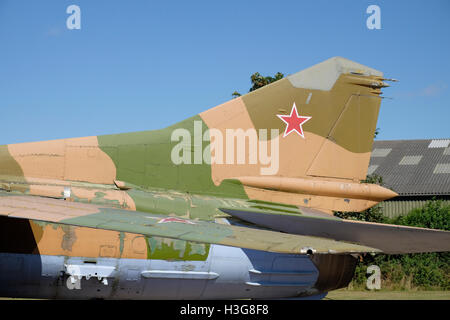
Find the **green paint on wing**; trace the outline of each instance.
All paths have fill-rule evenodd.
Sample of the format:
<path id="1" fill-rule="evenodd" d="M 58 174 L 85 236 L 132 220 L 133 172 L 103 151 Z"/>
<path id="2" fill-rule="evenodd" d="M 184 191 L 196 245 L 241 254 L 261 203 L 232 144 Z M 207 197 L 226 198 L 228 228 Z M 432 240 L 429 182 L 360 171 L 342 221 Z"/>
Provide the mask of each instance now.
<path id="1" fill-rule="evenodd" d="M 194 243 L 182 240 L 153 237 L 147 237 L 147 259 L 166 260 L 193 261 L 205 261 L 209 254 L 210 244 Z"/>
<path id="2" fill-rule="evenodd" d="M 106 194 L 107 193 L 101 192 L 96 192 L 95 194 L 95 198 L 90 201 L 92 202 L 102 204 L 106 204 L 110 205 L 114 207 L 122 207 L 119 200 L 115 200 L 107 199 L 105 198 Z"/>
<path id="3" fill-rule="evenodd" d="M 132 212 L 125 210 L 106 208 L 99 208 L 99 212 L 83 216 L 61 220 L 60 223 L 67 224 L 127 232 L 141 234 L 151 236 L 205 243 L 220 243 L 225 238 L 233 235 L 233 231 L 228 226 L 200 221 L 190 222 L 175 222 L 157 223 L 168 216 L 157 215 L 139 212 Z"/>

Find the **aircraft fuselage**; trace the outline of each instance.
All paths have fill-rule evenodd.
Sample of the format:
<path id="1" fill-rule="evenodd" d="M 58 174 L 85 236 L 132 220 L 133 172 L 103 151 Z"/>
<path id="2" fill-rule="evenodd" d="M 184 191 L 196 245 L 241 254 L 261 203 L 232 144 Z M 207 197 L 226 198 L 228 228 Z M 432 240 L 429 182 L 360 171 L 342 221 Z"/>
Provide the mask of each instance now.
<path id="1" fill-rule="evenodd" d="M 328 289 L 345 286 L 351 279 L 354 269 L 353 256 L 333 255 L 312 256 L 296 254 L 283 254 L 216 245 L 202 244 L 164 238 L 150 237 L 135 234 L 43 223 L 29 220 L 1 218 L 2 237 L 9 237 L 9 242 L 2 238 L 0 252 L 0 296 L 16 297 L 70 299 L 213 299 L 252 298 L 282 298 L 324 295 Z"/>

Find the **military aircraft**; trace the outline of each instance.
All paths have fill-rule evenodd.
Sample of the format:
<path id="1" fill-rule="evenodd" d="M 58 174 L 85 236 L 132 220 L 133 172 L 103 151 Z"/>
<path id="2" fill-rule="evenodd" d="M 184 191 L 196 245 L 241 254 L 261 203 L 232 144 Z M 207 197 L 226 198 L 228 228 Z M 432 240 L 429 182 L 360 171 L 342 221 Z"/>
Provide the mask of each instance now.
<path id="1" fill-rule="evenodd" d="M 397 194 L 393 191 L 375 184 L 360 183 L 366 177 L 381 99 L 381 89 L 387 85 L 381 72 L 343 58 L 335 57 L 161 130 L 139 132 L 6 145 L 0 146 L 0 296 L 15 297 L 73 299 L 178 299 L 285 298 L 324 297 L 328 291 L 347 286 L 353 275 L 358 255 L 372 253 L 399 254 L 421 252 L 450 251 L 450 232 L 436 230 L 343 220 L 333 216 L 333 211 L 361 211 Z"/>

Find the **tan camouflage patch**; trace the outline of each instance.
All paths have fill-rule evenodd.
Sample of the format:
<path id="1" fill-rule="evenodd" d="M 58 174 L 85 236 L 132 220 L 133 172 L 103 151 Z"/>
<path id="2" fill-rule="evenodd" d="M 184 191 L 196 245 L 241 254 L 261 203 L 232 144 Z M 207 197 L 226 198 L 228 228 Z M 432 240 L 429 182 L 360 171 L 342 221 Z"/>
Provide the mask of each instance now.
<path id="1" fill-rule="evenodd" d="M 65 151 L 64 144 L 64 140 L 55 140 L 51 141 L 47 141 L 27 143 L 8 145 L 8 149 L 10 154 L 17 162 L 20 166 L 23 172 L 25 178 L 29 177 L 64 179 L 64 155 Z"/>
<path id="2" fill-rule="evenodd" d="M 30 219 L 57 222 L 65 219 L 93 214 L 99 212 L 98 206 L 88 205 L 81 203 L 73 203 L 66 201 L 38 197 L 26 196 L 2 196 L 0 199 L 0 214 L 15 218 L 26 218 Z"/>
<path id="3" fill-rule="evenodd" d="M 115 166 L 111 159 L 99 148 L 97 138 L 93 137 L 79 138 L 38 142 L 27 143 L 8 145 L 9 152 L 21 168 L 26 179 L 33 178 L 40 178 L 62 180 L 82 181 L 94 183 L 112 184 L 115 178 L 116 172 Z"/>
<path id="4" fill-rule="evenodd" d="M 116 176 L 116 168 L 110 157 L 99 148 L 97 136 L 84 138 L 72 139 L 66 139 L 65 180 L 82 181 L 97 183 L 112 184 Z"/>
<path id="5" fill-rule="evenodd" d="M 37 247 L 41 255 L 62 255 L 72 257 L 103 258 L 116 258 L 147 259 L 147 246 L 145 238 L 141 235 L 129 233 L 122 233 L 115 231 L 60 225 L 29 221 L 32 227 L 37 241 Z M 38 234 L 34 231 L 40 229 L 40 238 L 37 238 Z"/>
<path id="6" fill-rule="evenodd" d="M 267 190 L 245 186 L 244 189 L 250 199 L 255 199 L 267 201 L 283 203 L 318 209 L 331 215 L 333 214 L 333 211 L 361 211 L 371 207 L 379 202 L 360 199 L 348 199 L 333 197 L 328 197 L 305 194 L 298 194 L 271 190 Z"/>
<path id="7" fill-rule="evenodd" d="M 363 180 L 366 178 L 367 170 L 370 159 L 371 152 L 361 153 L 356 153 L 350 152 L 342 147 L 328 140 L 325 140 L 319 152 L 307 172 L 307 176 L 330 177 L 348 179 L 348 177 L 354 177 L 355 181 Z"/>
<path id="8" fill-rule="evenodd" d="M 226 129 L 243 129 L 244 131 L 248 129 L 255 129 L 249 116 L 246 108 L 241 98 L 237 98 L 228 102 L 206 111 L 199 114 L 210 130 L 215 129 L 220 130 L 224 138 L 226 135 Z M 259 175 L 259 164 L 255 165 L 216 164 L 212 162 L 211 167 L 211 176 L 214 183 L 217 187 L 225 179 L 236 176 L 247 175 Z M 236 156 L 237 152 L 237 144 L 235 144 L 234 153 Z M 248 159 L 248 148 L 246 151 L 246 159 Z M 223 159 L 225 159 L 225 144 L 224 149 Z M 212 153 L 210 157 L 214 157 Z"/>
<path id="9" fill-rule="evenodd" d="M 136 211 L 135 201 L 124 191 L 103 189 L 90 189 L 75 187 L 71 187 L 71 196 L 81 199 L 87 200 L 91 202 L 106 204 L 110 201 L 113 205 L 116 201 L 121 207 Z"/>

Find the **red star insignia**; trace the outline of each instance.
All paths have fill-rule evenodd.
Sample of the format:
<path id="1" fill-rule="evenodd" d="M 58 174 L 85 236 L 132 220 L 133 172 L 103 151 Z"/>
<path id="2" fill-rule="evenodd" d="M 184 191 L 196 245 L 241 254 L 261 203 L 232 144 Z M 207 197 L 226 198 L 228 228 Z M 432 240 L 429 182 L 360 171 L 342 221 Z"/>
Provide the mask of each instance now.
<path id="1" fill-rule="evenodd" d="M 177 222 L 181 223 L 190 224 L 194 224 L 196 223 L 187 220 L 173 217 L 169 217 L 171 218 L 164 218 L 157 222 L 160 223 Z"/>
<path id="2" fill-rule="evenodd" d="M 312 118 L 312 117 L 303 116 L 299 116 L 297 110 L 296 106 L 294 101 L 294 103 L 289 116 L 283 115 L 277 115 L 281 120 L 287 124 L 283 137 L 284 138 L 285 137 L 293 131 L 297 132 L 303 139 L 304 137 L 305 139 L 304 134 L 302 127 L 303 124 Z"/>

